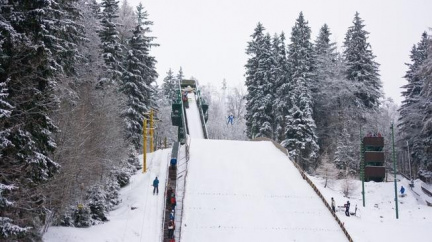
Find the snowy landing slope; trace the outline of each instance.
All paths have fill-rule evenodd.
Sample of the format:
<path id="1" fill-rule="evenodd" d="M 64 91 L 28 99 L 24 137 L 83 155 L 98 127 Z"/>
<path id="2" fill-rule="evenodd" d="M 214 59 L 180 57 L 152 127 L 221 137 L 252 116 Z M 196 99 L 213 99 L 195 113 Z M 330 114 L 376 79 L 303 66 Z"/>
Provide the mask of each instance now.
<path id="1" fill-rule="evenodd" d="M 182 223 L 182 242 L 223 241 L 323 241 L 347 241 L 346 237 L 328 210 L 313 190 L 304 180 L 289 159 L 268 141 L 253 142 L 192 139 L 191 144 L 189 167 L 184 205 L 184 215 Z"/>
<path id="2" fill-rule="evenodd" d="M 43 237 L 43 241 L 48 242 L 154 242 L 161 241 L 161 229 L 164 200 L 164 195 L 166 180 L 166 174 L 170 150 L 166 149 L 157 151 L 147 155 L 148 171 L 144 174 L 139 170 L 136 175 L 131 177 L 131 183 L 120 191 L 121 203 L 116 209 L 110 212 L 108 218 L 111 221 L 87 228 L 57 227 L 50 227 L 48 231 Z M 159 196 L 152 195 L 152 181 L 157 175 L 159 179 Z M 132 211 L 132 207 L 137 208 Z"/>

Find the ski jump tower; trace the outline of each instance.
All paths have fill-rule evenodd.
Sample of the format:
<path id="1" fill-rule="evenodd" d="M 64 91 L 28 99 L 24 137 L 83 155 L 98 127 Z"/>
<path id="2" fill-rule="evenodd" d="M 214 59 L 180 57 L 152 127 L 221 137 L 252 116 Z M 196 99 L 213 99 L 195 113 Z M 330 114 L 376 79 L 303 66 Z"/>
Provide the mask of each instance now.
<path id="1" fill-rule="evenodd" d="M 188 98 L 183 98 L 185 94 L 190 93 L 194 93 L 196 96 L 196 104 L 198 108 L 202 126 L 205 139 L 208 139 L 207 128 L 206 130 L 205 124 L 208 119 L 208 109 L 209 105 L 205 103 L 202 97 L 196 80 L 189 80 L 183 79 L 178 84 L 177 96 L 173 98 L 171 117 L 173 127 L 174 126 L 178 126 L 178 141 L 182 144 L 184 144 L 186 139 L 186 134 L 189 134 L 187 118 L 185 108 L 189 108 L 189 102 Z M 190 105 L 195 105 L 194 103 Z"/>
<path id="2" fill-rule="evenodd" d="M 364 166 L 364 170 L 365 180 L 368 181 L 374 180 L 373 181 L 379 182 L 383 181 L 385 176 L 384 155 L 383 149 L 384 145 L 384 137 L 363 137 L 363 146 Z"/>

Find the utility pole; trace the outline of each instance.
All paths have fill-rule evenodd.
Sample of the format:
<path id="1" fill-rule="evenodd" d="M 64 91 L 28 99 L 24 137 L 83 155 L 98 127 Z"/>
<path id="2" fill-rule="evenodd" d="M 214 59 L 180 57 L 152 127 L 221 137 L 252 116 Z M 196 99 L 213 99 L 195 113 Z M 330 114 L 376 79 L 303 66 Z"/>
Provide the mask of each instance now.
<path id="1" fill-rule="evenodd" d="M 394 128 L 393 121 L 391 125 L 392 135 L 392 143 L 393 159 L 394 177 L 394 181 L 395 197 L 395 201 L 396 219 L 398 219 L 399 218 L 398 213 L 398 204 L 397 187 L 396 170 L 396 162 L 395 153 L 394 136 Z"/>
<path id="2" fill-rule="evenodd" d="M 363 155 L 364 153 L 362 132 L 361 125 L 360 128 L 360 159 L 361 171 L 360 171 L 362 183 L 362 193 L 363 207 L 365 207 L 365 197 L 364 180 L 364 168 L 365 170 L 364 159 Z"/>
<path id="3" fill-rule="evenodd" d="M 143 173 L 147 172 L 146 171 L 146 160 L 147 144 L 147 120 L 148 119 L 144 118 L 143 123 Z"/>
<path id="4" fill-rule="evenodd" d="M 410 181 L 413 181 L 411 166 L 410 158 L 409 143 L 410 142 L 406 141 L 407 142 L 408 156 L 408 161 L 410 173 Z"/>
<path id="5" fill-rule="evenodd" d="M 154 152 L 154 139 L 153 141 L 154 137 L 154 111 L 152 108 L 150 111 L 150 127 L 149 131 L 150 135 L 150 152 Z"/>

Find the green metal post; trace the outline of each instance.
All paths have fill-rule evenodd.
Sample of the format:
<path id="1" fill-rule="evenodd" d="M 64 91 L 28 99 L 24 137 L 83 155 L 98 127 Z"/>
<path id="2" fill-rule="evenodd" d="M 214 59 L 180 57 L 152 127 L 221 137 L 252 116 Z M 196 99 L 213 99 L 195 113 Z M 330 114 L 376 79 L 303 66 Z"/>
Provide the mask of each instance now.
<path id="1" fill-rule="evenodd" d="M 394 143 L 394 130 L 393 123 L 391 124 L 392 134 L 392 145 L 393 159 L 394 177 L 394 181 L 395 197 L 396 219 L 398 219 L 399 218 L 398 213 L 398 204 L 397 187 L 396 169 L 395 146 Z"/>
<path id="2" fill-rule="evenodd" d="M 365 170 L 363 151 L 364 153 L 363 143 L 362 130 L 360 125 L 360 155 L 361 169 L 360 174 L 361 172 L 362 188 L 362 193 L 363 207 L 365 207 L 365 197 L 364 180 L 364 168 Z"/>

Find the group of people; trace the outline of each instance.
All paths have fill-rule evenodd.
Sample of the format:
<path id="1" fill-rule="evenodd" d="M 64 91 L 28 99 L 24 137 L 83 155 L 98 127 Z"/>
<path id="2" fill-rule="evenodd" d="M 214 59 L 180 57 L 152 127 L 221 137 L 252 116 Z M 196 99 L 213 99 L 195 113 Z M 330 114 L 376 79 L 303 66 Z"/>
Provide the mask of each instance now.
<path id="1" fill-rule="evenodd" d="M 168 230 L 168 238 L 171 240 L 169 241 L 174 241 L 175 222 L 174 221 L 175 217 L 175 213 L 176 201 L 175 192 L 173 188 L 172 187 L 168 187 L 166 197 L 167 198 L 166 203 L 171 205 L 171 211 L 169 215 Z"/>
<path id="2" fill-rule="evenodd" d="M 349 217 L 350 215 L 350 211 L 349 213 L 350 207 L 350 203 L 348 200 L 347 203 L 344 205 L 345 209 L 345 215 Z M 336 211 L 336 208 L 335 201 L 333 197 L 331 197 L 331 206 L 332 210 L 335 214 Z M 357 211 L 357 206 L 356 209 Z"/>
<path id="3" fill-rule="evenodd" d="M 170 209 L 171 209 L 169 216 L 168 229 L 168 238 L 172 241 L 174 240 L 174 236 L 175 224 L 174 220 L 175 218 L 175 213 L 176 201 L 175 192 L 173 188 L 169 186 L 167 190 L 167 194 L 166 199 L 167 197 L 166 203 L 170 205 Z M 153 195 L 157 195 L 159 190 L 158 188 L 159 182 L 158 177 L 156 177 L 153 181 L 152 187 L 153 186 L 154 187 L 153 191 Z"/>

